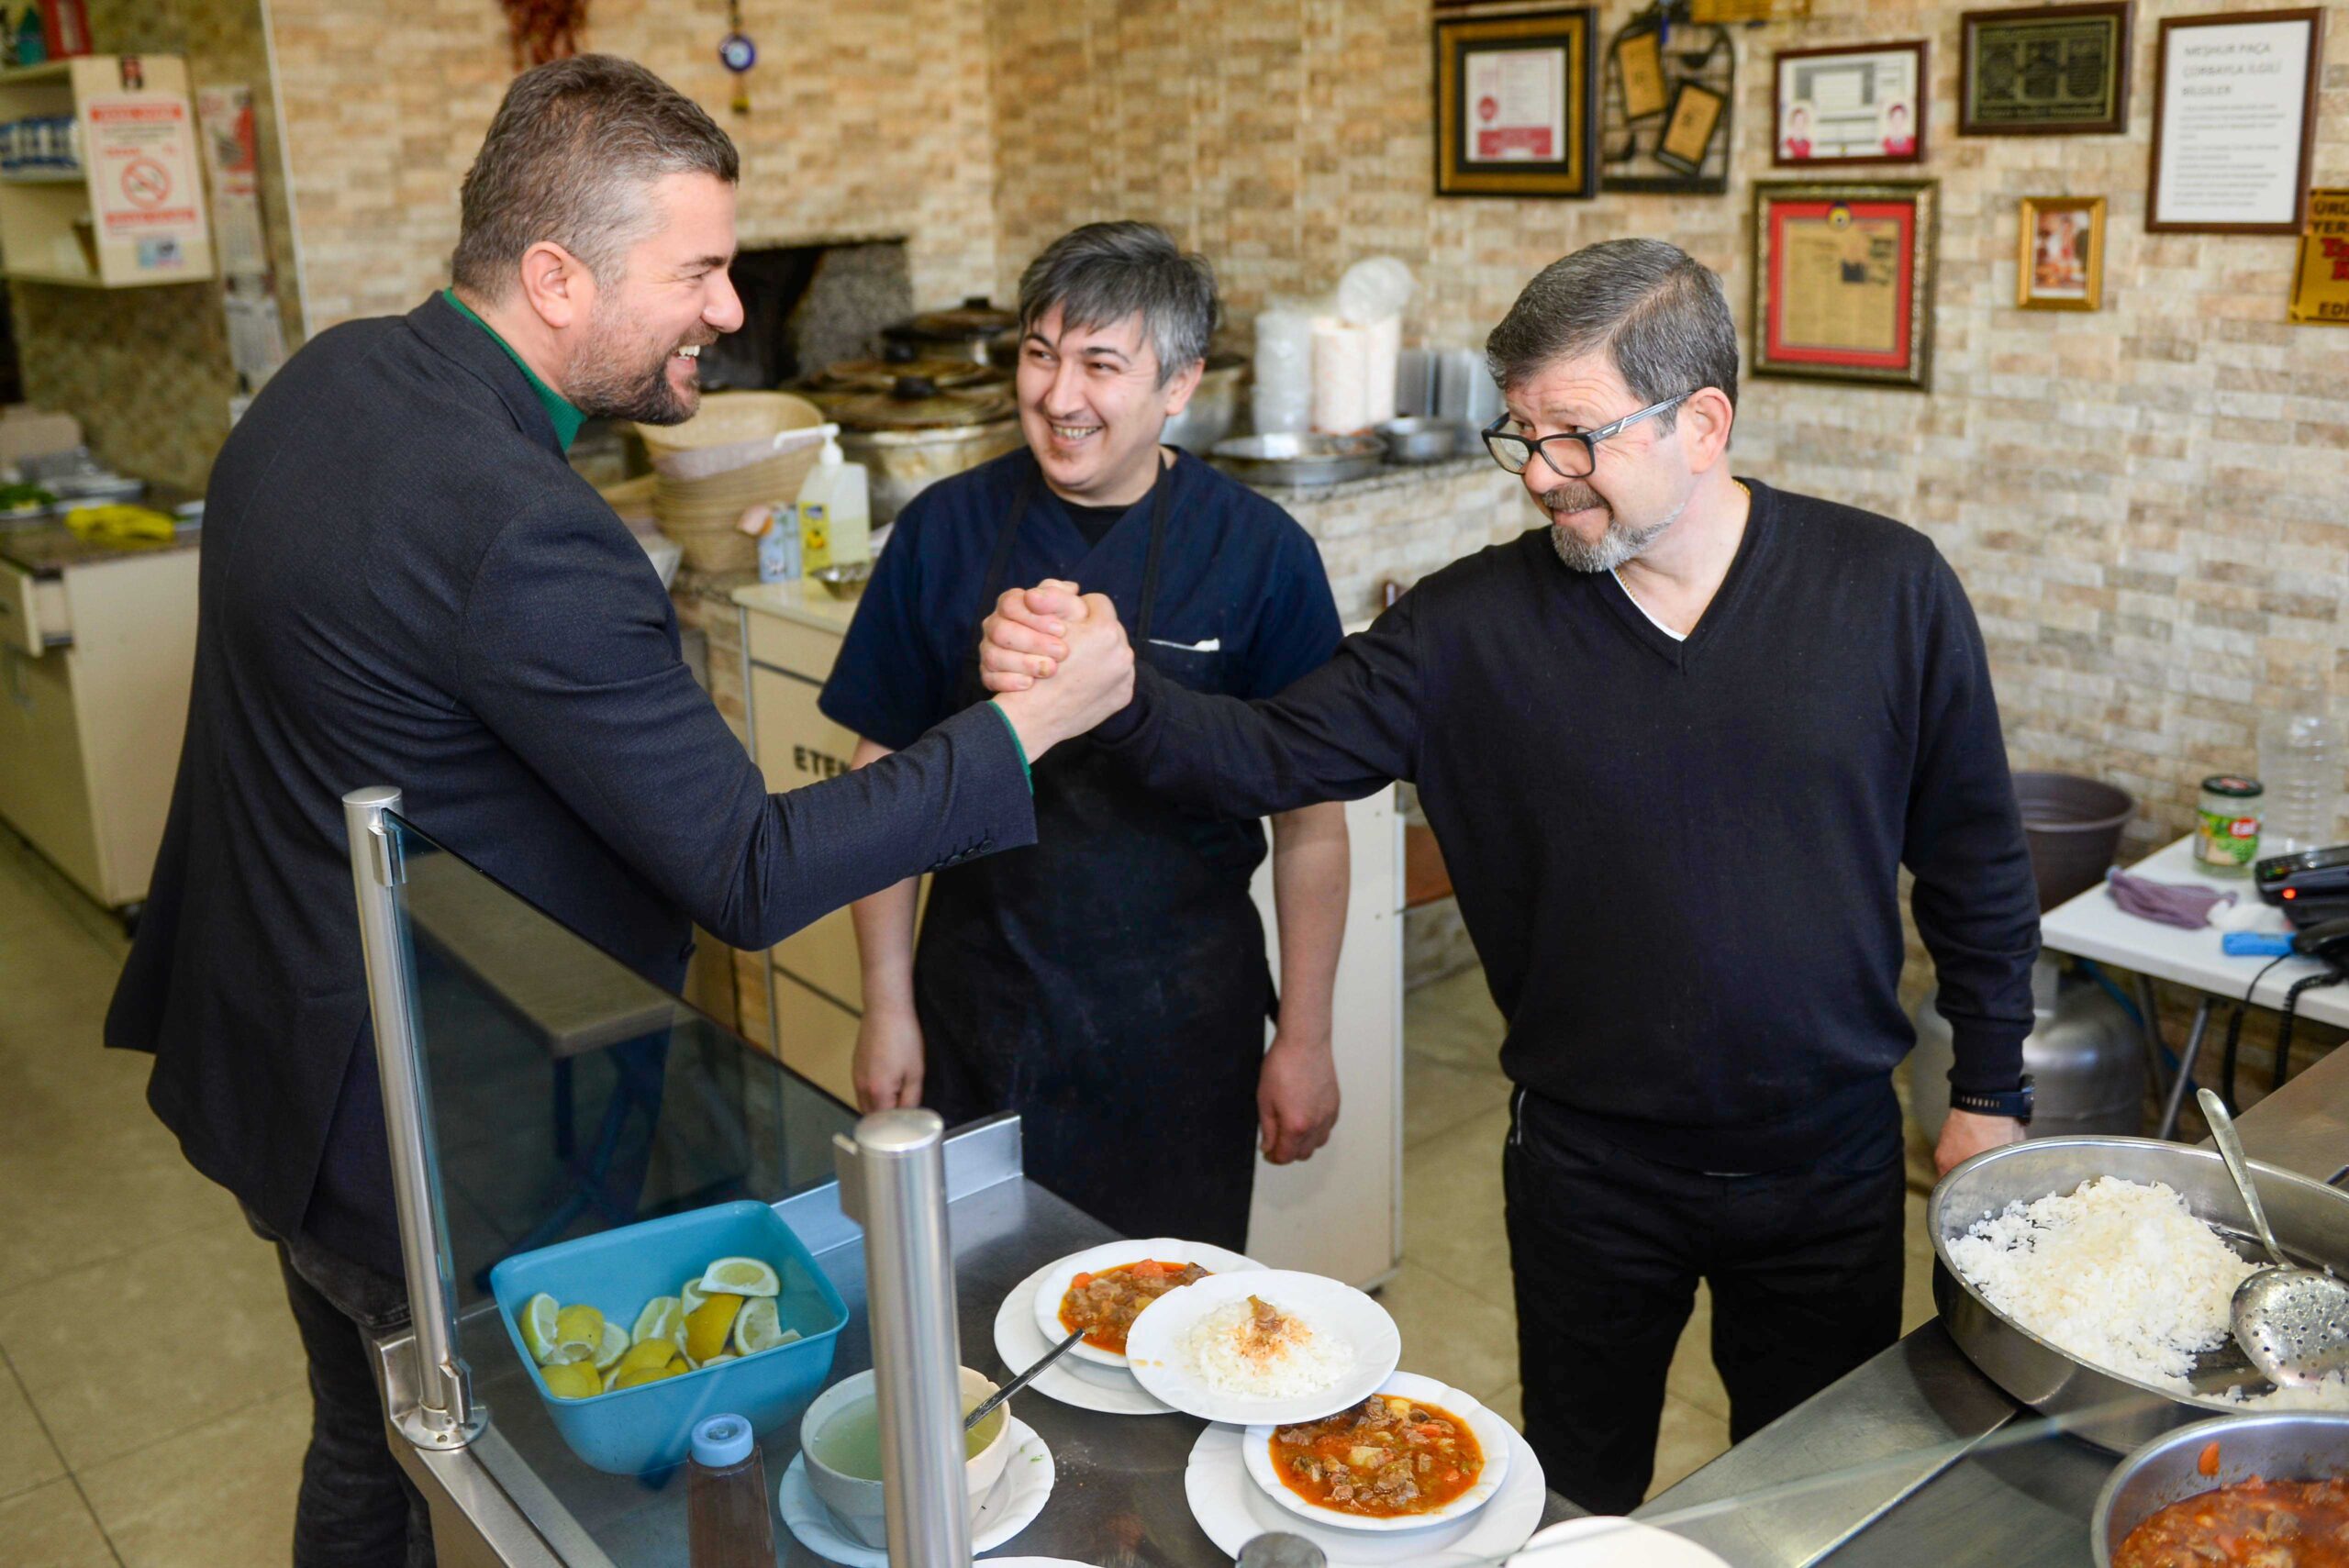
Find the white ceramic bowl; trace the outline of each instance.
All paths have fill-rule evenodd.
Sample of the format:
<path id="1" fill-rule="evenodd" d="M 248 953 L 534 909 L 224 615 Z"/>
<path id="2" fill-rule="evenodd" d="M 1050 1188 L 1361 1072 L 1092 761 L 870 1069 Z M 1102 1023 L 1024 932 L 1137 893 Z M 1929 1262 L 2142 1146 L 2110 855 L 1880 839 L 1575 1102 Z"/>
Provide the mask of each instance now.
<path id="1" fill-rule="evenodd" d="M 1590 1516 L 1560 1522 L 1537 1533 L 1511 1561 L 1512 1568 L 1731 1568 L 1723 1559 L 1699 1545 L 1642 1522 L 1618 1517 Z"/>
<path id="2" fill-rule="evenodd" d="M 1138 1317 L 1129 1336 L 1130 1366 L 1138 1384 L 1159 1401 L 1203 1419 L 1243 1427 L 1318 1419 L 1359 1403 L 1396 1373 L 1400 1356 L 1400 1334 L 1388 1312 L 1369 1296 L 1338 1281 L 1299 1272 L 1265 1270 L 1208 1278 L 1164 1296 Z M 1251 1295 L 1258 1295 L 1279 1309 L 1298 1315 L 1317 1330 L 1330 1334 L 1347 1354 L 1326 1384 L 1316 1392 L 1274 1396 L 1235 1395 L 1210 1388 L 1188 1342 L 1190 1332 L 1208 1316 Z"/>
<path id="3" fill-rule="evenodd" d="M 846 1379 L 822 1394 L 809 1407 L 801 1422 L 801 1444 L 809 1482 L 817 1495 L 849 1531 L 871 1547 L 886 1547 L 885 1488 L 881 1481 L 846 1475 L 822 1462 L 814 1440 L 830 1422 L 858 1405 L 869 1405 L 875 1398 L 875 1373 L 871 1369 Z M 965 1462 L 966 1507 L 974 1516 L 979 1503 L 1001 1477 L 1011 1452 L 1009 1400 L 989 1416 L 996 1429 L 986 1446 Z M 965 1366 L 960 1369 L 961 1391 L 966 1405 L 994 1395 L 998 1385 Z"/>
<path id="4" fill-rule="evenodd" d="M 1486 1463 L 1476 1481 L 1458 1497 L 1439 1509 L 1388 1518 L 1370 1517 L 1312 1503 L 1280 1480 L 1269 1451 L 1279 1424 L 1253 1425 L 1246 1429 L 1242 1456 L 1251 1477 L 1266 1495 L 1290 1511 L 1321 1525 L 1353 1530 L 1389 1532 L 1423 1529 L 1473 1515 L 1501 1489 L 1509 1471 L 1509 1429 L 1504 1421 L 1464 1392 L 1420 1375 L 1397 1371 L 1377 1388 L 1376 1394 L 1398 1396 L 1450 1412 L 1468 1427 L 1484 1456 Z"/>
<path id="5" fill-rule="evenodd" d="M 1036 1292 L 1034 1317 L 1049 1345 L 1056 1345 L 1071 1331 L 1061 1323 L 1060 1308 L 1077 1273 L 1098 1273 L 1148 1260 L 1177 1263 L 1195 1263 L 1215 1274 L 1260 1270 L 1263 1265 L 1238 1253 L 1207 1244 L 1166 1238 L 1110 1242 L 1063 1258 L 1049 1267 Z M 1127 1355 L 1079 1340 L 1068 1354 L 1097 1364 L 1123 1368 L 1129 1365 Z"/>

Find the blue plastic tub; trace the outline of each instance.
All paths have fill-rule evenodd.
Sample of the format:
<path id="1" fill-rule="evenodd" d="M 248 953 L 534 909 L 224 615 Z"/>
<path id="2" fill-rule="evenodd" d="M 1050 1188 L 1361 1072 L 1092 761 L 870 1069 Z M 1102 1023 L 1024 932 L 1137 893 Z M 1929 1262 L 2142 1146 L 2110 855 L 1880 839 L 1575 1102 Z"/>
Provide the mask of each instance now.
<path id="1" fill-rule="evenodd" d="M 505 1328 L 560 1435 L 583 1462 L 603 1473 L 635 1475 L 666 1471 L 687 1457 L 693 1426 L 711 1414 L 739 1413 L 761 1434 L 798 1419 L 829 1373 L 837 1335 L 848 1319 L 844 1303 L 796 1234 L 765 1203 L 748 1200 L 712 1207 L 557 1244 L 508 1259 L 492 1269 L 490 1284 Z M 777 1304 L 781 1327 L 798 1330 L 800 1340 L 753 1356 L 717 1362 L 679 1376 L 577 1400 L 550 1395 L 518 1330 L 519 1310 L 533 1296 L 545 1291 L 562 1306 L 589 1304 L 626 1329 L 652 1297 L 677 1293 L 680 1284 L 726 1255 L 761 1258 L 776 1268 L 782 1286 Z"/>

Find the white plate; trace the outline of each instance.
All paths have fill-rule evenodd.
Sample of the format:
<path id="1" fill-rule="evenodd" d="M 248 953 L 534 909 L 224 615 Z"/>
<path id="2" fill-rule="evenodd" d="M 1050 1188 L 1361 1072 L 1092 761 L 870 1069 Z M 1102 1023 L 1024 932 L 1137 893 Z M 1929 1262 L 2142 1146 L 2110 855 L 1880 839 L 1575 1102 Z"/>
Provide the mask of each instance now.
<path id="1" fill-rule="evenodd" d="M 1288 1271 L 1265 1270 L 1210 1277 L 1162 1298 L 1138 1317 L 1129 1336 L 1130 1365 L 1142 1389 L 1176 1408 L 1203 1418 L 1241 1426 L 1287 1423 L 1319 1418 L 1360 1402 L 1396 1372 L 1400 1351 L 1399 1333 L 1387 1311 L 1364 1293 L 1324 1276 Z M 1350 1353 L 1344 1372 L 1318 1393 L 1275 1398 L 1244 1397 L 1210 1391 L 1183 1344 L 1191 1329 L 1205 1316 L 1252 1294 L 1307 1319 L 1316 1329 L 1342 1340 Z"/>
<path id="2" fill-rule="evenodd" d="M 1016 1418 L 1010 1418 L 1010 1437 L 1015 1446 L 1002 1475 L 982 1500 L 972 1524 L 972 1551 L 983 1552 L 1008 1543 L 1041 1514 L 1054 1485 L 1055 1469 L 1049 1448 L 1039 1435 Z M 805 1453 L 794 1457 L 779 1486 L 778 1506 L 790 1533 L 811 1552 L 851 1568 L 889 1568 L 885 1549 L 866 1546 L 847 1529 L 816 1494 L 807 1479 Z"/>
<path id="3" fill-rule="evenodd" d="M 1059 1309 L 1077 1273 L 1100 1272 L 1149 1259 L 1163 1262 L 1196 1263 L 1215 1274 L 1263 1269 L 1264 1265 L 1241 1255 L 1207 1244 L 1167 1238 L 1107 1243 L 1063 1258 L 1046 1268 L 1032 1309 L 1034 1320 L 1049 1344 L 1056 1344 L 1070 1331 L 1060 1323 Z M 1128 1356 L 1079 1340 L 1065 1359 L 1080 1359 L 1106 1366 L 1125 1368 Z"/>
<path id="4" fill-rule="evenodd" d="M 1466 1393 L 1425 1376 L 1397 1372 L 1375 1392 L 1405 1397 L 1456 1415 L 1469 1429 L 1486 1458 L 1485 1468 L 1473 1486 L 1439 1510 L 1388 1518 L 1364 1516 L 1311 1503 L 1284 1483 L 1275 1469 L 1268 1448 L 1277 1425 L 1252 1426 L 1246 1429 L 1243 1456 L 1250 1476 L 1276 1502 L 1298 1516 L 1336 1529 L 1374 1532 L 1394 1532 L 1424 1529 L 1475 1512 L 1503 1487 L 1509 1469 L 1511 1429 Z"/>
<path id="5" fill-rule="evenodd" d="M 1164 1415 L 1177 1412 L 1142 1390 L 1128 1370 L 1082 1363 L 1065 1356 L 1041 1373 L 1027 1389 L 1079 1408 L 1120 1415 Z M 1013 1375 L 1037 1362 L 1051 1349 L 1036 1325 L 1033 1304 L 1039 1288 L 1052 1264 L 1023 1280 L 1003 1301 L 994 1323 L 994 1342 L 998 1354 Z"/>
<path id="6" fill-rule="evenodd" d="M 1322 1550 L 1330 1568 L 1377 1568 L 1408 1562 L 1415 1568 L 1455 1568 L 1504 1557 L 1523 1544 L 1539 1523 L 1545 1499 L 1543 1472 L 1531 1448 L 1514 1431 L 1508 1432 L 1508 1473 L 1498 1493 L 1474 1515 L 1408 1532 L 1373 1533 L 1334 1529 L 1294 1516 L 1266 1495 L 1247 1473 L 1242 1452 L 1245 1436 L 1239 1428 L 1210 1424 L 1194 1446 L 1186 1473 L 1186 1492 L 1194 1518 L 1217 1548 L 1234 1559 L 1250 1540 L 1271 1531 L 1302 1535 Z"/>
<path id="7" fill-rule="evenodd" d="M 1645 1523 L 1619 1517 L 1593 1516 L 1564 1521 L 1539 1532 L 1512 1562 L 1509 1568 L 1731 1568 L 1723 1559 L 1693 1542 Z"/>

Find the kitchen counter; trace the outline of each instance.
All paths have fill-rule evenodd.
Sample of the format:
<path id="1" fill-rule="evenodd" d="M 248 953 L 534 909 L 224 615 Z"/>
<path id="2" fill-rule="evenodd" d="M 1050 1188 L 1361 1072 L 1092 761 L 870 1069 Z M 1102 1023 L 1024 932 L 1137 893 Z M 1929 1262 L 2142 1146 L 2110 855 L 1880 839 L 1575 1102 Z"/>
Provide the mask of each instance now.
<path id="1" fill-rule="evenodd" d="M 2009 1396 L 1972 1365 L 1936 1320 L 1921 1327 L 1802 1406 L 1649 1502 L 1634 1515 L 1701 1542 L 1739 1568 L 1915 1568 L 1923 1564 L 1996 1564 L 1998 1568 L 2087 1568 L 2088 1525 L 2096 1496 L 2121 1457 L 2071 1438 Z M 2238 1118 L 2250 1157 L 2329 1182 L 2342 1167 L 2337 1133 L 2349 1108 L 2349 1052 L 2336 1052 L 2312 1066 Z M 1936 1298 L 1951 1285 L 1937 1271 Z"/>
<path id="2" fill-rule="evenodd" d="M 87 539 L 57 520 L 39 520 L 0 525 L 0 560 L 39 578 L 58 577 L 67 569 L 100 564 L 143 556 L 197 550 L 201 543 L 201 528 L 183 528 L 173 540 L 139 540 L 117 543 Z"/>

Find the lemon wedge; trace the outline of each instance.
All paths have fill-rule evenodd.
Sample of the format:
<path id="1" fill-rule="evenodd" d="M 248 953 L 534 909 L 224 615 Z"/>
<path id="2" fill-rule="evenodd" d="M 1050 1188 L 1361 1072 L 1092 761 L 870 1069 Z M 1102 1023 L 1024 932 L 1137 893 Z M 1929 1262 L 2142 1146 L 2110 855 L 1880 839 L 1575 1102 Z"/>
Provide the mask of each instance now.
<path id="1" fill-rule="evenodd" d="M 682 1312 L 688 1319 L 704 1303 L 707 1297 L 698 1277 L 685 1282 L 680 1286 L 679 1298 Z"/>
<path id="2" fill-rule="evenodd" d="M 774 1302 L 770 1298 L 755 1298 L 746 1302 L 735 1319 L 731 1335 L 731 1347 L 739 1355 L 747 1356 L 793 1341 L 801 1337 L 796 1330 L 781 1329 Z"/>
<path id="3" fill-rule="evenodd" d="M 725 1293 L 751 1297 L 773 1297 L 780 1294 L 780 1282 L 775 1269 L 760 1259 L 745 1257 L 729 1257 L 718 1260 L 709 1265 L 700 1282 L 700 1289 L 707 1295 Z"/>
<path id="4" fill-rule="evenodd" d="M 674 1296 L 658 1296 L 648 1302 L 638 1317 L 631 1333 L 631 1343 L 640 1345 L 650 1340 L 665 1340 L 674 1346 L 683 1342 L 685 1337 L 683 1314 L 678 1298 Z"/>
<path id="5" fill-rule="evenodd" d="M 559 1306 L 550 1294 L 540 1293 L 530 1297 L 520 1313 L 518 1325 L 525 1346 L 534 1361 L 542 1366 L 548 1364 L 557 1347 Z"/>
<path id="6" fill-rule="evenodd" d="M 734 1321 L 744 1302 L 743 1296 L 726 1293 L 709 1296 L 704 1303 L 686 1317 L 685 1348 L 696 1362 L 707 1362 L 726 1347 Z"/>
<path id="7" fill-rule="evenodd" d="M 589 1362 L 580 1362 L 546 1367 L 542 1373 L 548 1390 L 557 1397 L 571 1399 L 590 1397 L 604 1392 L 602 1375 Z"/>
<path id="8" fill-rule="evenodd" d="M 654 1338 L 637 1341 L 615 1363 L 617 1370 L 625 1373 L 650 1367 L 662 1367 L 678 1352 L 675 1342 L 666 1339 Z"/>
<path id="9" fill-rule="evenodd" d="M 591 1363 L 598 1373 L 607 1372 L 616 1365 L 631 1346 L 629 1334 L 616 1323 L 606 1320 L 602 1326 L 600 1345 Z"/>
<path id="10" fill-rule="evenodd" d="M 626 1389 L 679 1375 L 685 1369 L 673 1357 L 670 1362 L 658 1366 L 641 1367 L 618 1373 L 614 1385 L 616 1389 Z"/>
<path id="11" fill-rule="evenodd" d="M 600 1311 L 592 1306 L 575 1305 L 561 1308 L 557 1318 L 555 1339 L 556 1350 L 552 1361 L 559 1363 L 590 1361 L 599 1353 L 602 1344 L 605 1321 Z"/>

